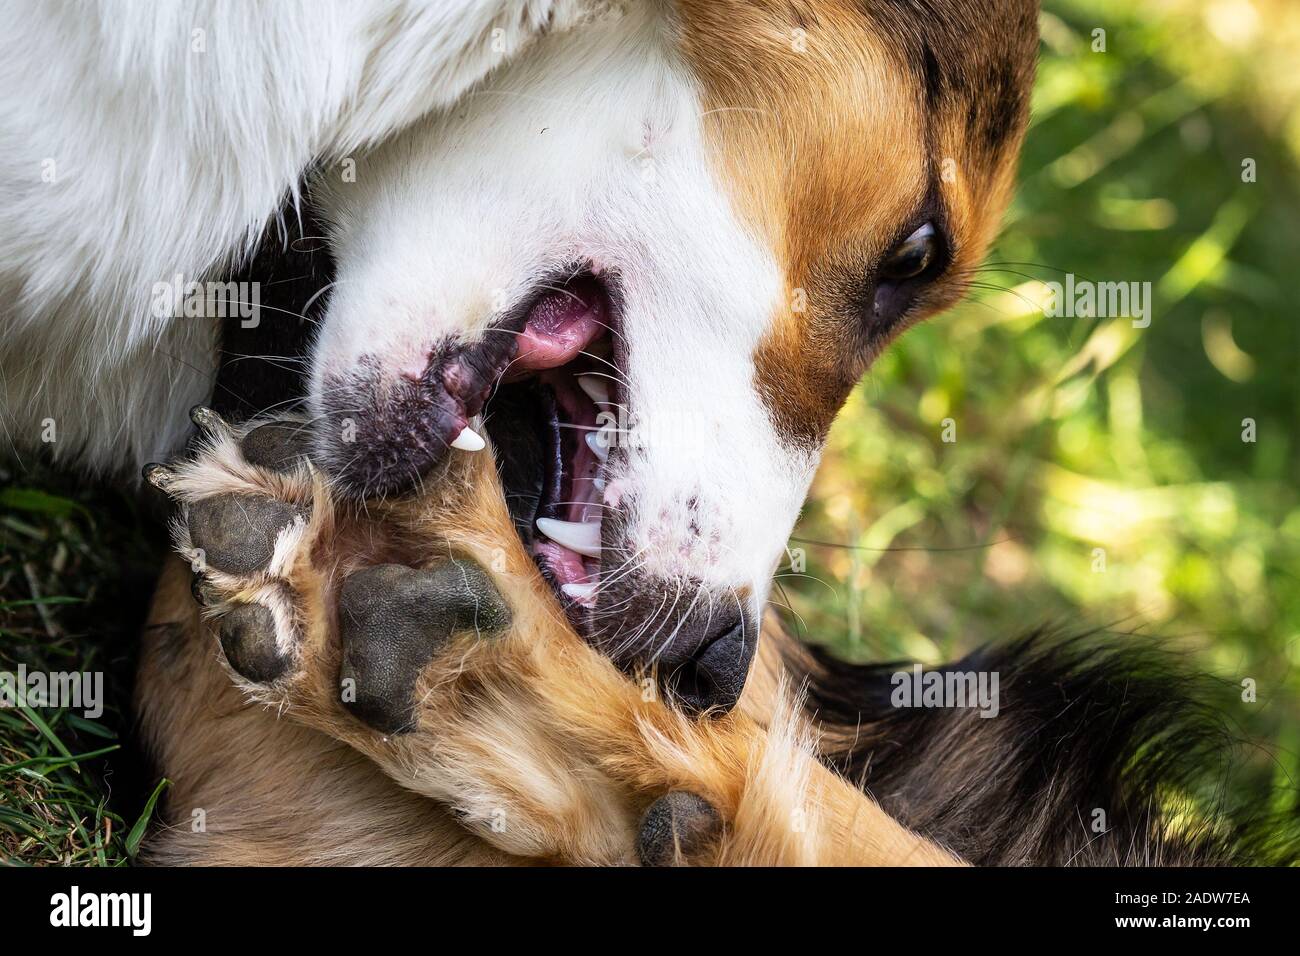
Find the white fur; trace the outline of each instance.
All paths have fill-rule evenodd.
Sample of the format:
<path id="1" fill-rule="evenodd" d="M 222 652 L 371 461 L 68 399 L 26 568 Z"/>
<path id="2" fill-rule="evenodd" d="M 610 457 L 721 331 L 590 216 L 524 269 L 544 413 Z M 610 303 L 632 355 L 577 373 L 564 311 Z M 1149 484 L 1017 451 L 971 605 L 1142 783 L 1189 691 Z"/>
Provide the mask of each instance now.
<path id="1" fill-rule="evenodd" d="M 98 3 L 52 0 L 0 0 L 0 289 L 0 440 L 21 451 L 49 440 L 56 457 L 104 469 L 138 464 L 173 450 L 186 428 L 185 410 L 209 394 L 215 370 L 215 322 L 150 315 L 152 286 L 178 274 L 195 281 L 250 247 L 310 163 L 331 163 L 402 128 L 433 108 L 448 105 L 545 29 L 571 25 L 589 5 L 582 0 L 272 0 L 120 0 Z"/>
<path id="2" fill-rule="evenodd" d="M 628 392 L 636 443 L 606 496 L 630 507 L 630 545 L 644 573 L 668 580 L 702 579 L 704 592 L 682 590 L 678 614 L 692 601 L 726 602 L 742 587 L 759 603 L 812 477 L 816 457 L 782 445 L 754 384 L 753 350 L 779 309 L 783 278 L 772 251 L 738 219 L 706 151 L 695 82 L 678 58 L 667 3 L 521 0 L 345 3 L 114 3 L 101 6 L 0 0 L 0 166 L 0 436 L 20 448 L 37 445 L 45 422 L 53 422 L 55 455 L 100 467 L 135 465 L 172 451 L 186 431 L 185 409 L 208 396 L 214 373 L 214 321 L 150 315 L 152 286 L 177 274 L 197 279 L 249 248 L 309 164 L 317 161 L 340 270 L 312 369 L 315 399 L 323 376 L 375 354 L 387 370 L 407 367 L 450 332 L 472 337 L 555 268 L 580 260 L 617 273 L 624 297 Z M 342 181 L 339 157 L 356 160 L 356 182 Z M 541 30 L 552 19 L 569 26 L 584 18 L 581 28 Z M 54 160 L 54 182 L 41 180 L 45 159 Z"/>
<path id="3" fill-rule="evenodd" d="M 769 247 L 748 232 L 733 209 L 703 141 L 698 90 L 677 56 L 664 6 L 644 3 L 562 35 L 549 36 L 471 93 L 454 113 L 438 114 L 360 158 L 354 184 L 325 175 L 324 210 L 332 221 L 339 271 L 312 365 L 312 396 L 319 404 L 326 377 L 346 374 L 368 355 L 390 374 L 422 366 L 431 347 L 452 334 L 473 338 L 553 271 L 579 261 L 618 275 L 634 440 L 625 470 L 611 482 L 606 498 L 630 506 L 629 543 L 644 573 L 669 582 L 702 579 L 701 601 L 736 601 L 730 591 L 747 587 L 760 603 L 813 474 L 815 457 L 782 444 L 754 384 L 754 349 L 782 306 L 783 274 Z M 677 613 L 684 612 L 698 591 L 683 586 Z"/>

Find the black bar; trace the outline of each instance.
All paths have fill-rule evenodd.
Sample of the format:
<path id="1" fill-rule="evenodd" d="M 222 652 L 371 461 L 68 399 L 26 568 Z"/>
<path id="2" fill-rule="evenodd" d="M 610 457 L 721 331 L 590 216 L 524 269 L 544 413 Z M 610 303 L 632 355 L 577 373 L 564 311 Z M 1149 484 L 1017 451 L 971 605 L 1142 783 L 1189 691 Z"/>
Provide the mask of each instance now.
<path id="1" fill-rule="evenodd" d="M 417 933 L 430 945 L 442 945 L 465 933 L 532 932 L 538 941 L 565 938 L 565 926 L 585 931 L 613 921 L 611 942 L 644 934 L 671 946 L 673 922 L 715 923 L 722 938 L 735 939 L 746 933 L 821 936 L 838 928 L 868 945 L 882 933 L 900 932 L 918 942 L 1111 939 L 1170 940 L 1196 935 L 1226 942 L 1260 931 L 1275 936 L 1291 927 L 1300 893 L 1300 870 L 1108 870 L 661 870 L 625 869 L 332 870 L 7 869 L 0 876 L 9 939 L 100 937 L 135 943 L 132 927 L 55 927 L 50 924 L 62 894 L 67 915 L 74 885 L 83 908 L 89 893 L 148 893 L 149 938 L 182 942 L 320 940 L 333 944 L 374 934 Z M 692 948 L 704 937 L 691 930 Z"/>

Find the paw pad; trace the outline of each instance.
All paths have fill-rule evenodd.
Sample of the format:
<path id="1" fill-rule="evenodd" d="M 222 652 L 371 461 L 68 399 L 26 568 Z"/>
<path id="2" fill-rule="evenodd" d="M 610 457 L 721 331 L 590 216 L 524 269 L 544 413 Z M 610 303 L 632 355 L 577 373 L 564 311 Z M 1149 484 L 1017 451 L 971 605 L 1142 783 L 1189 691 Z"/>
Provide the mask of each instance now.
<path id="1" fill-rule="evenodd" d="M 389 735 L 414 729 L 416 718 L 415 684 L 422 671 L 457 631 L 477 630 L 481 634 L 496 634 L 509 626 L 510 612 L 487 574 L 478 565 L 462 560 L 447 560 L 429 569 L 420 570 L 399 565 L 382 565 L 357 571 L 345 580 L 339 593 L 339 632 L 344 654 L 339 679 L 345 690 L 343 705 L 360 720 Z"/>
<path id="2" fill-rule="evenodd" d="M 245 460 L 252 464 L 276 472 L 287 472 L 309 459 L 311 448 L 310 435 L 306 425 L 287 421 L 275 421 L 261 425 L 253 429 L 242 439 L 241 450 Z"/>
<path id="3" fill-rule="evenodd" d="M 219 633 L 221 646 L 232 669 L 248 680 L 260 683 L 269 683 L 281 677 L 288 668 L 289 660 L 277 647 L 275 621 L 271 611 L 262 604 L 240 604 L 221 619 Z"/>
<path id="4" fill-rule="evenodd" d="M 304 513 L 301 508 L 263 496 L 234 494 L 221 494 L 190 504 L 188 516 L 191 545 L 203 552 L 203 559 L 206 564 L 220 571 L 231 574 L 248 574 L 264 569 L 271 561 L 279 533 Z"/>
<path id="5" fill-rule="evenodd" d="M 681 864 L 716 840 L 721 833 L 722 821 L 717 809 L 702 797 L 686 791 L 672 791 L 654 802 L 643 815 L 637 841 L 637 850 L 642 866 L 668 866 Z"/>

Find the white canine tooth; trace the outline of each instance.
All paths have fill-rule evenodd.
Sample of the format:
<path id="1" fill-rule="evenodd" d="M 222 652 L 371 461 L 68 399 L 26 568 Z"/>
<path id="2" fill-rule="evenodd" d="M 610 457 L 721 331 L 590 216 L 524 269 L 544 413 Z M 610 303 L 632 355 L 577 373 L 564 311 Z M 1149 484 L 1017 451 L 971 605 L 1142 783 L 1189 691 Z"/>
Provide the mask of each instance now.
<path id="1" fill-rule="evenodd" d="M 609 404 L 611 400 L 610 389 L 605 378 L 595 375 L 590 374 L 577 376 L 577 382 L 582 389 L 593 402 L 598 405 Z"/>
<path id="2" fill-rule="evenodd" d="M 465 427 L 451 443 L 451 447 L 466 451 L 475 452 L 481 450 L 485 447 L 485 440 L 477 433 L 468 427 Z"/>
<path id="3" fill-rule="evenodd" d="M 558 544 L 586 557 L 598 558 L 601 553 L 601 545 L 600 541 L 601 527 L 599 522 L 573 522 L 547 518 L 538 518 L 536 522 L 537 529 L 548 538 Z"/>
<path id="4" fill-rule="evenodd" d="M 570 583 L 562 585 L 561 590 L 567 596 L 577 601 L 587 602 L 594 595 L 597 585 L 593 583 L 586 584 L 576 583 Z"/>
<path id="5" fill-rule="evenodd" d="M 598 431 L 588 431 L 585 436 L 586 442 L 591 450 L 602 462 L 607 460 L 609 454 L 609 450 L 607 442 L 608 438 L 604 429 Z"/>

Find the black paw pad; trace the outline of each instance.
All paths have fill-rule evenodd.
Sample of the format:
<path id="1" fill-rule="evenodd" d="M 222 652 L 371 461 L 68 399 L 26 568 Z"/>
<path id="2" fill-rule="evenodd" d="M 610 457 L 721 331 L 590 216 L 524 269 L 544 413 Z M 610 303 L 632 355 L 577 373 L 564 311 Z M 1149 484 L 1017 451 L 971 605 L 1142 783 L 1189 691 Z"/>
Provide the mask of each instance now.
<path id="1" fill-rule="evenodd" d="M 382 565 L 358 571 L 345 580 L 339 594 L 339 630 L 343 653 L 340 682 L 344 706 L 361 720 L 383 733 L 396 734 L 413 729 L 416 718 L 415 683 L 424 669 L 455 632 L 475 630 L 482 634 L 497 634 L 510 624 L 510 612 L 487 573 L 475 563 L 451 559 L 423 571 L 399 565 Z"/>
<path id="2" fill-rule="evenodd" d="M 265 568 L 271 560 L 278 534 L 304 512 L 291 505 L 267 497 L 252 495 L 224 494 L 204 499 L 189 506 L 188 521 L 191 541 L 194 547 L 201 550 L 203 563 L 220 571 L 233 574 L 248 574 Z"/>
<path id="3" fill-rule="evenodd" d="M 643 866 L 668 866 L 681 864 L 716 840 L 722 829 L 722 820 L 717 810 L 701 796 L 685 791 L 673 791 L 655 801 L 643 815 L 637 840 L 637 852 Z"/>
<path id="4" fill-rule="evenodd" d="M 275 421 L 258 426 L 243 437 L 241 444 L 242 454 L 249 463 L 277 472 L 290 471 L 309 458 L 311 447 L 311 436 L 306 424 L 287 421 Z"/>
<path id="5" fill-rule="evenodd" d="M 221 618 L 219 632 L 221 645 L 231 668 L 248 680 L 261 683 L 274 681 L 285 673 L 290 660 L 280 652 L 277 645 L 275 622 L 270 610 L 261 604 L 241 604 Z"/>

